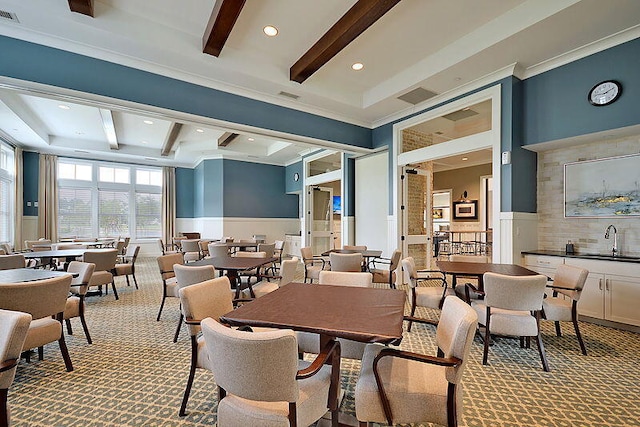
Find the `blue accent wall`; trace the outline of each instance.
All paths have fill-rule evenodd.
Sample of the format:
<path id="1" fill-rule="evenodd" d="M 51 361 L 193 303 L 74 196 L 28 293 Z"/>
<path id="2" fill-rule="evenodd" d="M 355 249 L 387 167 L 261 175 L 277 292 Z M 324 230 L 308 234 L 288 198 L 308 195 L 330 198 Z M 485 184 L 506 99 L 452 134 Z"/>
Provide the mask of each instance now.
<path id="1" fill-rule="evenodd" d="M 224 160 L 223 172 L 224 176 L 224 217 L 289 218 L 298 218 L 298 196 L 285 194 L 285 167 L 230 160 Z"/>
<path id="2" fill-rule="evenodd" d="M 39 159 L 39 154 L 35 152 L 23 151 L 23 216 L 38 216 L 38 208 L 33 206 L 33 202 L 38 200 L 38 195 Z M 27 206 L 27 201 L 31 202 L 32 206 Z"/>
<path id="3" fill-rule="evenodd" d="M 195 214 L 195 178 L 195 170 L 186 168 L 176 168 L 175 174 L 176 180 L 176 218 L 194 218 Z"/>
<path id="4" fill-rule="evenodd" d="M 640 39 L 636 39 L 570 63 L 530 78 L 524 81 L 524 145 L 528 145 L 640 124 Z M 621 97 L 615 103 L 602 107 L 592 106 L 587 99 L 587 94 L 596 83 L 611 79 L 620 81 L 623 88 Z"/>
<path id="5" fill-rule="evenodd" d="M 285 190 L 287 194 L 302 194 L 303 190 L 303 180 L 304 176 L 303 171 L 303 161 L 300 161 L 285 167 Z M 294 176 L 297 172 L 299 180 L 295 182 Z"/>
<path id="6" fill-rule="evenodd" d="M 148 72 L 101 60 L 0 35 L 0 50 L 2 57 L 0 64 L 0 75 L 135 102 L 251 126 L 367 148 L 371 148 L 371 129 L 328 118 L 240 96 Z"/>

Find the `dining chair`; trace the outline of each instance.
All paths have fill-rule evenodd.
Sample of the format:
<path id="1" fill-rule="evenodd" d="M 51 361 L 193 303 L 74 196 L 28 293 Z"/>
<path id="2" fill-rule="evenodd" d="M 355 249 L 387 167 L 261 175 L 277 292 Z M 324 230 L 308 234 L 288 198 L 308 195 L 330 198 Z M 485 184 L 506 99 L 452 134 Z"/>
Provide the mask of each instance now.
<path id="1" fill-rule="evenodd" d="M 175 246 L 172 244 L 165 244 L 162 239 L 156 239 L 156 243 L 162 255 L 165 255 L 180 252 L 176 250 L 175 251 Z"/>
<path id="2" fill-rule="evenodd" d="M 0 309 L 0 427 L 8 427 L 10 424 L 10 413 L 8 409 L 8 390 L 13 382 L 23 346 L 32 319 L 30 314 L 17 311 L 4 310 Z"/>
<path id="3" fill-rule="evenodd" d="M 89 287 L 99 287 L 101 291 L 103 286 L 105 286 L 105 294 L 107 294 L 109 283 L 111 286 L 116 300 L 119 299 L 114 279 L 115 267 L 118 254 L 117 249 L 109 249 L 105 250 L 85 251 L 81 261 L 95 264 L 95 269 L 92 275 L 89 283 Z"/>
<path id="4" fill-rule="evenodd" d="M 330 409 L 334 426 L 338 424 L 338 393 L 340 368 L 340 345 L 332 340 L 313 362 L 298 360 L 296 336 L 292 330 L 278 330 L 263 332 L 247 332 L 226 327 L 210 318 L 202 320 L 202 331 L 209 354 L 211 367 L 219 393 L 217 420 L 220 426 L 262 426 L 269 425 L 308 426 L 320 419 Z"/>
<path id="5" fill-rule="evenodd" d="M 21 268 L 25 268 L 26 264 L 25 258 L 23 254 L 11 254 L 9 255 L 0 255 L 0 270 L 14 269 Z"/>
<path id="6" fill-rule="evenodd" d="M 175 264 L 173 267 L 178 288 L 178 294 L 180 289 L 191 285 L 215 278 L 215 269 L 212 265 L 198 266 L 190 266 Z M 179 318 L 178 324 L 174 335 L 173 342 L 177 342 L 184 316 L 181 311 Z"/>
<path id="7" fill-rule="evenodd" d="M 181 234 L 187 239 L 196 239 L 196 240 L 201 238 L 201 233 L 199 232 L 182 232 Z"/>
<path id="8" fill-rule="evenodd" d="M 306 282 L 313 283 L 313 280 L 318 280 L 320 271 L 324 270 L 326 268 L 327 264 L 323 258 L 318 256 L 314 256 L 311 247 L 302 247 L 300 250 L 304 266 L 305 271 L 304 280 Z"/>
<path id="9" fill-rule="evenodd" d="M 15 253 L 14 252 L 10 244 L 8 243 L 0 243 L 0 249 L 4 252 L 3 255 L 7 255 Z"/>
<path id="10" fill-rule="evenodd" d="M 200 252 L 202 258 L 205 258 L 209 256 L 208 245 L 210 244 L 210 240 L 199 240 Z"/>
<path id="11" fill-rule="evenodd" d="M 414 321 L 418 321 L 421 323 L 427 323 L 437 325 L 438 321 L 429 319 L 415 317 L 416 307 L 421 307 L 440 310 L 446 296 L 453 294 L 452 290 L 448 288 L 445 276 L 442 272 L 435 270 L 417 270 L 413 256 L 402 259 L 401 264 L 409 279 L 409 295 L 411 307 L 410 311 L 410 315 L 404 318 L 409 322 L 407 330 L 410 332 Z"/>
<path id="12" fill-rule="evenodd" d="M 96 264 L 76 261 L 72 261 L 68 264 L 67 273 L 75 273 L 78 275 L 72 279 L 70 290 L 71 294 L 67 299 L 63 315 L 66 325 L 68 334 L 72 336 L 71 318 L 79 317 L 86 338 L 88 343 L 92 345 L 92 341 L 85 318 L 85 298 L 91 278 L 95 269 Z"/>
<path id="13" fill-rule="evenodd" d="M 466 287 L 466 283 L 471 283 L 477 286 L 477 278 L 470 276 L 456 275 L 456 279 L 452 286 L 457 296 L 464 300 L 468 303 L 472 300 L 476 300 L 481 297 L 479 294 L 473 291 L 468 287 Z M 455 262 L 485 263 L 490 262 L 490 257 L 483 255 L 473 255 L 451 254 L 448 261 Z M 458 283 L 458 279 L 461 279 L 465 281 L 464 283 Z"/>
<path id="14" fill-rule="evenodd" d="M 361 427 L 368 426 L 370 421 L 387 425 L 417 423 L 430 423 L 455 427 L 462 419 L 463 406 L 462 391 L 462 378 L 468 359 L 478 321 L 477 315 L 471 307 L 455 296 L 447 296 L 443 304 L 440 319 L 436 331 L 437 355 L 433 356 L 418 354 L 376 344 L 368 344 L 362 361 L 360 374 L 355 387 L 355 405 L 356 417 Z"/>
<path id="15" fill-rule="evenodd" d="M 360 287 L 373 287 L 373 274 L 368 272 L 349 272 L 335 271 L 321 271 L 319 275 L 319 285 L 326 285 L 353 286 Z"/>
<path id="16" fill-rule="evenodd" d="M 252 284 L 259 282 L 258 278 L 262 276 L 261 267 L 254 268 L 238 271 L 239 280 L 242 281 L 242 278 L 245 278 L 249 291 L 252 292 Z M 235 257 L 242 258 L 267 258 L 267 252 L 249 251 L 239 251 L 234 254 Z"/>
<path id="17" fill-rule="evenodd" d="M 226 276 L 208 280 L 185 287 L 180 288 L 178 292 L 181 304 L 181 314 L 189 329 L 191 346 L 190 370 L 179 413 L 180 417 L 186 415 L 186 409 L 196 370 L 200 368 L 211 371 L 209 357 L 201 331 L 200 322 L 206 318 L 212 318 L 217 321 L 223 315 L 233 310 L 232 291 L 229 280 Z"/>
<path id="18" fill-rule="evenodd" d="M 121 255 L 125 256 L 129 247 L 130 241 L 130 237 L 126 237 L 123 239 L 124 243 L 121 252 L 118 254 Z M 120 240 L 119 238 L 118 240 Z"/>
<path id="19" fill-rule="evenodd" d="M 565 321 L 569 321 L 573 323 L 574 329 L 583 355 L 587 355 L 587 351 L 580 332 L 578 323 L 577 306 L 579 300 L 585 283 L 589 273 L 589 271 L 585 269 L 565 264 L 561 264 L 557 267 L 552 284 L 546 286 L 552 290 L 551 295 L 547 295 L 543 302 L 543 318 L 555 322 L 555 327 L 557 336 L 561 336 L 561 329 L 560 322 Z"/>
<path id="20" fill-rule="evenodd" d="M 484 326 L 485 333 L 484 338 L 483 365 L 488 364 L 488 352 L 492 335 L 519 337 L 521 347 L 525 347 L 529 347 L 530 337 L 535 337 L 544 371 L 550 370 L 546 356 L 539 327 L 544 295 L 547 282 L 547 277 L 543 275 L 523 276 L 510 276 L 488 272 L 483 275 L 483 284 L 484 290 L 480 291 L 471 284 L 465 285 L 471 287 L 475 292 L 484 293 L 484 300 L 471 301 L 471 306 L 476 312 L 478 316 L 478 323 Z"/>
<path id="21" fill-rule="evenodd" d="M 363 257 L 361 253 L 344 254 L 332 252 L 329 255 L 330 263 L 330 267 L 331 271 L 346 272 L 361 272 L 363 263 Z"/>
<path id="22" fill-rule="evenodd" d="M 278 263 L 279 266 L 282 261 L 283 252 L 285 243 L 284 240 L 275 240 L 274 243 L 274 256 L 278 258 L 277 265 Z"/>
<path id="23" fill-rule="evenodd" d="M 137 281 L 135 274 L 135 265 L 140 249 L 140 245 L 130 245 L 127 249 L 123 257 L 123 262 L 115 264 L 115 276 L 125 276 L 127 284 L 127 286 L 130 286 L 129 276 L 132 276 L 136 289 L 139 289 Z"/>
<path id="24" fill-rule="evenodd" d="M 163 284 L 163 293 L 161 302 L 157 317 L 157 321 L 160 321 L 162 310 L 167 297 L 178 297 L 178 286 L 176 278 L 175 279 L 174 265 L 184 265 L 184 258 L 182 253 L 174 253 L 172 254 L 168 254 L 157 257 L 157 262 L 162 280 Z"/>
<path id="25" fill-rule="evenodd" d="M 223 257 L 225 257 L 229 255 L 229 251 L 228 247 L 224 244 L 216 243 L 209 243 L 208 246 L 208 253 L 210 258 Z"/>
<path id="26" fill-rule="evenodd" d="M 291 259 L 282 261 L 278 276 L 263 277 L 263 280 L 257 283 L 252 285 L 252 287 L 255 297 L 258 298 L 276 290 L 276 289 L 294 281 L 299 261 L 298 257 L 294 257 Z M 275 279 L 277 281 L 268 281 Z"/>
<path id="27" fill-rule="evenodd" d="M 388 283 L 391 289 L 396 289 L 396 271 L 399 265 L 402 254 L 400 250 L 396 249 L 390 258 L 385 258 L 381 257 L 375 258 L 370 262 L 368 270 L 373 274 L 373 283 Z M 381 266 L 386 266 L 385 268 L 381 268 Z"/>
<path id="28" fill-rule="evenodd" d="M 37 347 L 39 358 L 41 361 L 44 355 L 43 346 L 57 340 L 68 372 L 72 371 L 73 367 L 66 344 L 62 328 L 63 315 L 72 279 L 72 274 L 65 274 L 54 278 L 20 283 L 0 283 L 0 309 L 29 313 L 33 317 L 23 346 L 23 352 Z M 30 359 L 27 351 L 26 356 L 28 363 Z"/>
<path id="29" fill-rule="evenodd" d="M 202 255 L 200 251 L 200 247 L 199 240 L 195 239 L 185 239 L 181 241 L 181 249 L 183 253 L 185 263 L 193 261 L 197 261 L 201 259 Z"/>

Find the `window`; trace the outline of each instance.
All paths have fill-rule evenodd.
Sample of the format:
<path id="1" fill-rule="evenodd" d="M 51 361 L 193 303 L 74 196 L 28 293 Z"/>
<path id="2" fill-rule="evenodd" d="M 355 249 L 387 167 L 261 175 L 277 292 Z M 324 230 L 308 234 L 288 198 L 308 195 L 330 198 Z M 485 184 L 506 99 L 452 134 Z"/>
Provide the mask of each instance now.
<path id="1" fill-rule="evenodd" d="M 15 206 L 14 186 L 15 178 L 14 152 L 12 148 L 4 143 L 0 143 L 0 242 L 6 242 L 13 243 L 14 218 Z"/>
<path id="2" fill-rule="evenodd" d="M 161 209 L 162 171 L 157 168 L 68 159 L 61 159 L 58 164 L 59 204 L 59 237 L 106 237 L 129 236 L 134 239 L 157 238 L 161 236 Z"/>

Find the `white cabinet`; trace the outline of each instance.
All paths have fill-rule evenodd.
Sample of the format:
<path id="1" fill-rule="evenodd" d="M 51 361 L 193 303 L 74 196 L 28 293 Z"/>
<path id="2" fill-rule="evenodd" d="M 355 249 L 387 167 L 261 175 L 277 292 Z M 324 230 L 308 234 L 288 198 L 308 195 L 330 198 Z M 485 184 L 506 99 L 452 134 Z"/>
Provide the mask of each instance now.
<path id="1" fill-rule="evenodd" d="M 301 254 L 300 250 L 301 246 L 301 236 L 297 235 L 286 235 L 285 237 L 284 254 L 290 256 L 295 256 L 301 259 Z"/>
<path id="2" fill-rule="evenodd" d="M 562 257 L 547 256 L 535 255 L 525 255 L 524 258 L 525 267 L 529 269 L 552 278 L 555 273 L 557 266 L 564 263 L 564 258 Z"/>

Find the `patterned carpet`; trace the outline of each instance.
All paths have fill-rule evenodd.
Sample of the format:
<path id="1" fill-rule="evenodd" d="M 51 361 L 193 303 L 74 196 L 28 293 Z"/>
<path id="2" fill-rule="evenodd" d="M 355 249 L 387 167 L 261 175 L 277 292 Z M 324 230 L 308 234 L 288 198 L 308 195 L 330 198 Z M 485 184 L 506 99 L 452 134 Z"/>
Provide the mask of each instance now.
<path id="1" fill-rule="evenodd" d="M 178 343 L 171 343 L 179 311 L 177 298 L 168 298 L 160 323 L 155 320 L 161 296 L 161 283 L 155 259 L 139 259 L 137 267 L 140 290 L 127 286 L 123 277 L 117 278 L 120 301 L 115 301 L 112 294 L 87 298 L 87 317 L 94 344 L 88 346 L 78 320 L 73 320 L 74 334 L 67 340 L 75 371 L 66 373 L 57 343 L 46 346 L 44 362 L 33 357 L 30 364 L 21 361 L 9 397 L 13 426 L 210 426 L 216 423 L 216 401 L 215 384 L 209 372 L 198 372 L 185 418 L 177 417 L 189 366 L 190 348 L 187 330 L 183 328 Z M 560 427 L 640 426 L 640 341 L 637 334 L 585 323 L 580 324 L 590 356 L 582 356 L 574 335 L 567 324 L 565 337 L 556 337 L 550 322 L 544 322 L 544 341 L 551 369 L 548 373 L 542 371 L 535 343 L 531 349 L 520 349 L 517 340 L 501 339 L 490 349 L 489 366 L 481 366 L 482 346 L 478 340 L 474 341 L 469 365 L 464 378 L 464 410 L 463 425 L 501 427 L 533 426 Z M 435 354 L 433 327 L 415 325 L 412 332 L 406 334 L 400 347 L 422 353 Z M 342 381 L 347 393 L 341 409 L 346 414 L 354 414 L 353 391 L 359 370 L 359 362 L 343 361 Z"/>

